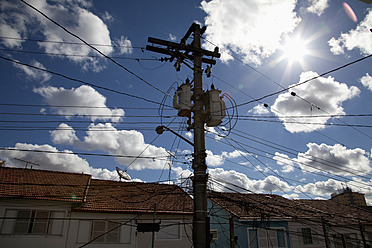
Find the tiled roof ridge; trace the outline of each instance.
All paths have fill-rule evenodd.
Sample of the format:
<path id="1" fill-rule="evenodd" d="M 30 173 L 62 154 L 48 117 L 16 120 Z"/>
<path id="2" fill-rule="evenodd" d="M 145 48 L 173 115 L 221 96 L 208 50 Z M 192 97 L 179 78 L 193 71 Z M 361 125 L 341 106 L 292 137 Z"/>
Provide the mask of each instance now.
<path id="1" fill-rule="evenodd" d="M 150 184 L 161 185 L 174 186 L 179 187 L 178 185 L 174 184 L 168 184 L 156 182 L 143 182 L 131 181 L 125 182 L 127 181 L 117 181 L 113 180 L 105 179 L 92 178 L 92 181 L 98 181 L 111 182 L 115 183 L 132 184 L 141 184 L 148 185 Z"/>
<path id="2" fill-rule="evenodd" d="M 58 173 L 68 174 L 83 175 L 92 176 L 92 175 L 87 173 L 81 172 L 82 173 L 76 172 L 70 172 L 66 171 L 52 170 L 42 169 L 32 168 L 28 168 L 10 167 L 0 167 L 0 170 L 8 169 L 15 170 L 19 170 L 36 171 L 41 172 Z"/>

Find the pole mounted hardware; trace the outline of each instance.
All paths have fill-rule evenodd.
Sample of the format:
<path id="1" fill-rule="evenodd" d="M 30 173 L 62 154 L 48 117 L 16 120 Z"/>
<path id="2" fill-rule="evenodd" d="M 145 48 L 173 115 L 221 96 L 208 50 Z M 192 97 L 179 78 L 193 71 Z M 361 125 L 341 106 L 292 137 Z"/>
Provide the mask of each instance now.
<path id="1" fill-rule="evenodd" d="M 178 88 L 174 96 L 173 105 L 178 111 L 178 115 L 184 117 L 189 117 L 189 128 L 191 125 L 194 132 L 194 143 L 191 142 L 163 125 L 156 128 L 156 132 L 160 134 L 164 132 L 164 129 L 170 131 L 190 144 L 194 146 L 193 160 L 192 167 L 194 171 L 193 182 L 194 207 L 193 230 L 193 244 L 194 248 L 203 248 L 210 247 L 210 238 L 209 221 L 207 205 L 207 182 L 208 178 L 207 174 L 205 142 L 205 124 L 213 126 L 218 126 L 225 115 L 225 106 L 220 96 L 221 91 L 213 89 L 204 93 L 202 78 L 203 78 L 203 72 L 202 63 L 207 63 L 206 73 L 209 77 L 211 73 L 211 67 L 216 64 L 215 58 L 220 58 L 220 54 L 217 46 L 212 52 L 201 48 L 201 35 L 206 31 L 206 27 L 200 28 L 199 24 L 193 23 L 179 43 L 149 37 L 148 42 L 153 44 L 145 46 L 147 50 L 171 56 L 163 60 L 170 61 L 176 60 L 175 67 L 177 71 L 181 69 L 181 64 L 185 64 L 188 67 L 193 70 L 193 88 L 188 80 Z M 193 41 L 188 45 L 187 41 L 192 34 Z M 191 113 L 193 113 L 194 123 L 191 124 Z M 191 66 L 186 62 L 191 62 L 193 66 Z"/>

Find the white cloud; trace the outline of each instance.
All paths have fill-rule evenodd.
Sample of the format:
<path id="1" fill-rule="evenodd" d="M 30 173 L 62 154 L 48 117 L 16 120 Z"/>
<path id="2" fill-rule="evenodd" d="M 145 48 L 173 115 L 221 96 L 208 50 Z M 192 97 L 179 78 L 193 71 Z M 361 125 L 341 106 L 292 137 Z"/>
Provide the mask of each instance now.
<path id="1" fill-rule="evenodd" d="M 248 111 L 248 113 L 251 113 L 259 115 L 268 114 L 269 112 L 269 110 L 263 106 L 259 104 L 260 105 L 256 105 L 255 107 Z"/>
<path id="2" fill-rule="evenodd" d="M 191 132 L 186 132 L 185 135 L 187 138 L 192 139 L 193 137 L 193 133 Z"/>
<path id="3" fill-rule="evenodd" d="M 280 152 L 276 152 L 274 157 L 272 158 L 275 160 L 276 160 L 278 165 L 282 166 L 282 172 L 287 173 L 294 171 L 294 163 L 292 159 L 290 159 L 288 155 L 279 153 Z"/>
<path id="4" fill-rule="evenodd" d="M 105 179 L 109 179 L 113 180 L 117 175 L 115 171 L 110 171 L 106 169 L 98 168 L 92 168 L 86 160 L 81 158 L 77 155 L 71 154 L 51 153 L 23 151 L 7 150 L 0 151 L 0 155 L 3 159 L 7 161 L 7 166 L 24 168 L 26 163 L 16 160 L 15 158 L 21 159 L 27 161 L 34 163 L 39 164 L 39 166 L 34 165 L 34 169 L 40 169 L 62 171 L 66 171 L 78 173 L 85 173 L 90 174 L 95 178 Z M 56 152 L 60 152 L 54 147 L 47 144 L 41 145 L 34 144 L 17 143 L 14 148 L 22 150 L 34 150 Z M 68 150 L 65 150 L 61 152 L 72 152 Z"/>
<path id="5" fill-rule="evenodd" d="M 206 153 L 207 155 L 206 162 L 208 166 L 212 166 L 214 167 L 222 165 L 224 163 L 225 159 L 232 159 L 237 158 L 241 156 L 247 156 L 248 154 L 248 153 L 236 150 L 229 152 L 224 151 L 219 155 L 213 154 L 213 152 L 209 150 L 207 150 Z"/>
<path id="6" fill-rule="evenodd" d="M 217 131 L 216 130 L 214 127 L 209 127 L 206 125 L 205 124 L 204 128 L 206 132 L 211 134 L 215 134 L 214 139 L 216 140 L 220 140 L 224 137 L 220 136 L 223 134 L 221 134 Z"/>
<path id="7" fill-rule="evenodd" d="M 207 166 L 211 166 L 214 167 L 222 165 L 224 161 L 224 159 L 221 155 L 217 155 L 213 154 L 213 152 L 209 150 L 207 150 L 206 153 L 207 154 L 206 161 Z"/>
<path id="8" fill-rule="evenodd" d="M 52 141 L 55 144 L 60 144 L 73 145 L 80 140 L 77 138 L 75 130 L 70 126 L 64 123 L 62 123 L 58 126 L 57 130 L 53 131 L 50 132 Z"/>
<path id="9" fill-rule="evenodd" d="M 294 97 L 288 92 L 279 95 L 270 109 L 283 121 L 285 129 L 292 133 L 299 132 L 310 132 L 316 130 L 323 129 L 325 124 L 331 117 L 314 117 L 295 119 L 296 118 L 289 119 L 284 116 L 322 115 L 325 112 L 331 115 L 341 115 L 345 114 L 342 105 L 343 102 L 354 97 L 359 94 L 360 90 L 354 86 L 348 87 L 346 84 L 335 81 L 333 77 L 323 78 L 325 77 L 321 77 L 304 84 L 303 84 L 292 89 L 299 96 L 309 102 L 304 101 L 298 97 Z M 301 73 L 299 82 L 302 82 L 319 75 L 315 72 L 309 71 Z M 319 123 L 322 125 L 306 125 L 294 123 L 292 122 L 315 123 Z M 317 106 L 321 108 L 322 112 L 317 110 Z M 312 103 L 311 106 L 308 102 Z"/>
<path id="10" fill-rule="evenodd" d="M 324 196 L 328 198 L 330 198 L 331 194 L 335 192 L 337 191 L 335 190 L 342 188 L 342 182 L 337 181 L 332 179 L 330 179 L 326 181 L 319 181 L 314 183 L 310 183 L 306 184 L 303 187 L 302 185 L 296 186 L 295 192 L 302 193 L 302 192 L 307 193 L 309 193 L 313 195 Z"/>
<path id="11" fill-rule="evenodd" d="M 174 35 L 170 33 L 169 34 L 169 40 L 173 41 L 177 41 L 176 40 L 177 37 Z"/>
<path id="12" fill-rule="evenodd" d="M 52 19 L 63 26 L 68 30 L 77 35 L 89 43 L 94 44 L 111 44 L 110 33 L 105 23 L 97 16 L 90 11 L 91 4 L 86 1 L 55 1 L 51 3 L 44 0 L 32 1 L 28 1 L 32 5 Z M 77 42 L 76 38 L 70 35 L 38 13 L 21 2 L 13 3 L 10 1 L 2 1 L 1 5 L 2 13 L 0 16 L 1 35 L 7 36 L 27 38 L 29 31 L 36 29 L 31 27 L 37 26 L 38 32 L 42 33 L 46 40 L 51 40 L 61 42 Z M 96 55 L 96 51 L 85 45 L 79 45 L 63 43 L 53 43 L 39 42 L 38 44 L 41 49 L 48 53 L 76 54 L 83 55 Z M 67 58 L 70 60 L 80 64 L 83 69 L 97 71 L 101 70 L 105 67 L 97 61 L 100 61 L 96 58 L 72 56 Z M 113 52 L 112 46 L 100 46 L 99 49 L 104 53 L 108 55 Z M 4 45 L 12 47 L 21 45 L 21 41 L 9 41 L 8 39 Z"/>
<path id="13" fill-rule="evenodd" d="M 132 45 L 130 40 L 122 35 L 121 38 L 116 40 L 115 44 L 118 46 L 120 46 L 120 54 L 131 54 L 132 52 Z"/>
<path id="14" fill-rule="evenodd" d="M 372 53 L 372 42 L 370 42 L 371 33 L 369 30 L 372 25 L 372 9 L 369 9 L 369 11 L 365 17 L 363 21 L 361 21 L 355 29 L 351 30 L 347 33 L 341 33 L 341 36 L 338 38 L 332 37 L 328 42 L 330 46 L 330 51 L 336 55 L 342 54 L 347 50 L 352 50 L 356 48 L 360 49 L 360 53 L 364 55 L 368 55 Z"/>
<path id="15" fill-rule="evenodd" d="M 38 82 L 43 83 L 47 81 L 52 77 L 51 74 L 46 73 L 46 72 L 29 67 L 14 63 L 13 65 L 17 68 L 21 70 L 26 74 L 28 79 L 31 80 L 40 81 Z M 39 62 L 35 60 L 34 59 L 31 63 L 31 65 L 42 69 L 45 69 L 45 67 Z"/>
<path id="16" fill-rule="evenodd" d="M 114 21 L 114 20 L 113 16 L 108 12 L 106 11 L 102 14 L 102 18 L 106 23 L 110 23 Z"/>
<path id="17" fill-rule="evenodd" d="M 215 183 L 211 185 L 214 190 L 223 191 L 237 191 L 246 192 L 246 189 L 255 193 L 270 192 L 278 192 L 289 191 L 293 190 L 293 186 L 291 186 L 274 176 L 269 176 L 262 180 L 253 180 L 248 178 L 245 174 L 232 170 L 227 171 L 221 168 L 214 169 L 209 169 L 209 174 L 212 179 L 218 181 L 219 183 Z"/>
<path id="18" fill-rule="evenodd" d="M 49 105 L 56 106 L 70 105 L 71 106 L 80 106 L 78 107 L 71 107 L 67 108 L 57 107 L 52 107 L 58 114 L 67 116 L 70 115 L 84 116 L 95 115 L 104 115 L 102 116 L 92 116 L 90 117 L 92 121 L 99 120 L 106 120 L 119 121 L 124 115 L 124 110 L 120 109 L 109 109 L 106 105 L 106 98 L 90 86 L 83 85 L 77 88 L 67 89 L 61 87 L 59 88 L 50 86 L 46 87 L 36 88 L 32 91 L 39 94 L 44 97 L 44 99 Z M 78 108 L 80 107 L 89 107 L 87 108 Z"/>
<path id="19" fill-rule="evenodd" d="M 328 8 L 329 4 L 328 5 L 328 0 L 309 0 L 310 5 L 307 9 L 307 11 L 318 15 L 319 16 L 323 14 L 325 9 Z"/>
<path id="20" fill-rule="evenodd" d="M 118 130 L 109 123 L 104 124 L 100 123 L 96 124 L 92 124 L 89 126 L 85 137 L 81 140 L 76 137 L 75 133 L 68 129 L 66 136 L 65 131 L 59 128 L 51 132 L 52 140 L 60 144 L 64 144 L 73 145 L 83 150 L 100 150 L 112 155 L 132 156 L 131 158 L 125 157 L 117 157 L 116 159 L 117 163 L 127 166 L 127 165 L 131 164 L 129 169 L 139 170 L 148 169 L 163 169 L 165 163 L 170 163 L 165 158 L 169 155 L 164 148 L 158 147 L 145 143 L 142 133 L 134 130 Z M 143 159 L 141 158 L 135 159 L 136 156 L 147 157 L 151 157 L 148 159 Z M 64 134 L 66 137 L 62 138 Z"/>
<path id="21" fill-rule="evenodd" d="M 241 1 L 239 0 L 216 0 L 208 1 L 202 0 L 201 7 L 206 13 L 205 23 L 207 26 L 206 35 L 206 39 L 218 45 L 221 49 L 229 48 L 235 53 L 242 56 L 244 61 L 249 63 L 260 64 L 262 59 L 267 57 L 274 53 L 280 45 L 282 35 L 293 31 L 300 21 L 300 19 L 294 11 L 296 3 L 296 0 L 280 0 L 274 1 L 264 0 Z M 225 62 L 232 59 L 232 57 L 223 53 L 221 59 Z M 213 49 L 212 45 L 205 43 L 206 48 Z"/>
<path id="22" fill-rule="evenodd" d="M 287 194 L 281 195 L 284 197 L 290 199 L 299 199 L 299 195 L 295 193 L 291 194 Z"/>
<path id="23" fill-rule="evenodd" d="M 360 81 L 363 85 L 365 87 L 371 91 L 372 91 L 372 76 L 370 76 L 367 72 L 366 75 L 361 78 Z"/>
<path id="24" fill-rule="evenodd" d="M 336 144 L 333 146 L 331 146 L 324 144 L 319 145 L 314 143 L 308 143 L 308 151 L 304 153 L 299 153 L 298 156 L 295 160 L 301 168 L 311 172 L 320 170 L 323 172 L 327 172 L 332 174 L 345 176 L 362 175 L 366 175 L 372 171 L 367 153 L 362 149 L 358 148 L 352 149 L 348 149 L 340 144 Z"/>

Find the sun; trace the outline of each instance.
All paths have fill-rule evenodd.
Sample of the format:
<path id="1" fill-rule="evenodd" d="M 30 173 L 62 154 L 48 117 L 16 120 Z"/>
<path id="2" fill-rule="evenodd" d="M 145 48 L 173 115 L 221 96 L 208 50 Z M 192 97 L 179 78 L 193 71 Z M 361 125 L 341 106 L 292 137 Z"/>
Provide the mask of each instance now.
<path id="1" fill-rule="evenodd" d="M 288 38 L 285 42 L 281 49 L 283 53 L 283 57 L 287 59 L 290 63 L 294 62 L 298 61 L 297 62 L 301 63 L 306 55 L 308 54 L 308 51 L 306 47 L 306 42 L 299 37 L 296 37 L 292 38 Z"/>

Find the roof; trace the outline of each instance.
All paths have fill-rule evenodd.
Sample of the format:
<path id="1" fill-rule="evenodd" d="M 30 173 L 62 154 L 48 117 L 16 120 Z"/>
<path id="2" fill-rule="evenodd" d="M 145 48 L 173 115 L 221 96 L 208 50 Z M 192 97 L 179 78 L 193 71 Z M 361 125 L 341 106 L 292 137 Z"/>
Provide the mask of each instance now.
<path id="1" fill-rule="evenodd" d="M 319 220 L 323 218 L 330 224 L 335 225 L 357 224 L 360 221 L 366 223 L 372 223 L 372 213 L 364 208 L 343 205 L 329 200 L 291 200 L 278 195 L 268 194 L 255 194 L 233 193 L 210 192 L 209 199 L 228 212 L 239 218 L 244 220 L 261 219 L 301 220 L 307 219 L 309 220 L 314 219 Z"/>
<path id="2" fill-rule="evenodd" d="M 156 202 L 156 213 L 174 213 L 193 214 L 193 202 L 190 196 L 177 185 L 173 185 L 153 183 L 127 182 L 122 182 L 102 180 L 93 179 L 89 187 L 85 204 L 79 209 L 89 211 L 137 212 L 149 212 L 154 213 L 154 205 Z"/>
<path id="3" fill-rule="evenodd" d="M 154 204 L 156 203 L 156 213 L 189 214 L 193 214 L 193 200 L 188 194 L 177 185 L 173 185 L 153 183 L 129 182 L 121 182 L 106 180 L 91 179 L 91 175 L 84 174 L 53 171 L 4 167 L 0 167 L 0 198 L 7 199 L 12 198 L 53 200 L 60 201 L 75 202 L 80 203 L 73 206 L 75 211 L 125 212 L 141 213 L 154 212 Z"/>
<path id="4" fill-rule="evenodd" d="M 92 175 L 73 173 L 52 171 L 4 167 L 0 167 L 0 198 L 14 198 L 37 199 L 54 200 L 58 201 L 79 202 L 83 201 L 88 183 Z"/>

